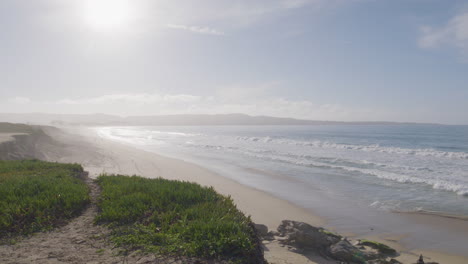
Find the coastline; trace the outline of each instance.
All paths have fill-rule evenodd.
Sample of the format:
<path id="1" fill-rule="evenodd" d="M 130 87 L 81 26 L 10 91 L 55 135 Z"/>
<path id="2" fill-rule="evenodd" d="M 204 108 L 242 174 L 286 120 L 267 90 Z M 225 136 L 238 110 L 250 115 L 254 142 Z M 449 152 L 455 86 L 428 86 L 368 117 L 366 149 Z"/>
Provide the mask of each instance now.
<path id="1" fill-rule="evenodd" d="M 165 157 L 154 153 L 141 150 L 102 138 L 88 129 L 70 130 L 64 128 L 64 132 L 54 129 L 46 129 L 46 133 L 59 142 L 64 143 L 64 149 L 57 150 L 54 146 L 42 146 L 43 153 L 49 161 L 80 163 L 93 179 L 101 173 L 135 175 L 151 178 L 162 177 L 168 179 L 195 182 L 205 186 L 213 186 L 216 191 L 222 194 L 231 196 L 235 202 L 239 210 L 250 216 L 253 222 L 266 225 L 270 230 L 275 230 L 283 219 L 291 219 L 308 223 L 315 226 L 322 226 L 326 223 L 325 219 L 319 217 L 306 210 L 286 201 L 273 196 L 265 192 L 243 185 L 200 166 L 181 160 Z M 282 247 L 277 244 L 265 245 L 265 257 L 271 263 L 334 263 L 314 254 L 306 256 L 289 251 L 286 247 Z"/>
<path id="2" fill-rule="evenodd" d="M 287 219 L 305 222 L 315 226 L 322 226 L 326 225 L 326 219 L 318 216 L 312 212 L 260 190 L 249 187 L 197 165 L 181 160 L 165 157 L 155 153 L 142 150 L 103 138 L 89 129 L 84 128 L 64 129 L 65 133 L 54 129 L 46 129 L 47 133 L 60 142 L 67 145 L 65 151 L 55 151 L 45 147 L 44 152 L 49 160 L 64 162 L 76 162 L 82 164 L 93 178 L 102 173 L 116 173 L 132 175 L 136 174 L 151 178 L 160 177 L 179 180 L 196 182 L 202 185 L 214 187 L 218 192 L 232 197 L 240 210 L 252 217 L 253 222 L 267 225 L 269 229 L 275 230 L 282 220 Z M 372 239 L 389 245 L 397 249 L 401 255 L 396 258 L 404 263 L 413 263 L 421 253 L 430 260 L 442 263 L 468 263 L 468 257 L 450 255 L 432 250 L 417 249 L 407 250 L 397 241 L 403 236 L 394 234 L 390 234 L 374 237 L 358 237 Z M 291 252 L 285 248 L 274 244 L 266 245 L 265 256 L 272 263 L 331 263 L 318 256 L 304 256 Z M 419 216 L 415 221 L 426 221 L 427 216 Z M 447 225 L 446 221 L 437 224 Z M 353 234 L 345 234 L 353 238 Z"/>

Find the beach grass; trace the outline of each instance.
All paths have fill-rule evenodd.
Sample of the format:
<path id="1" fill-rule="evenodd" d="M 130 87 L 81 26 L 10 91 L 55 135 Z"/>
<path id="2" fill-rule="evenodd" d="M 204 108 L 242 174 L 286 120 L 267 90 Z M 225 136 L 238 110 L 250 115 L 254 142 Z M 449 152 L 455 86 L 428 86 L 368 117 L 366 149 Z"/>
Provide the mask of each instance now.
<path id="1" fill-rule="evenodd" d="M 164 256 L 174 255 L 227 261 L 231 263 L 263 263 L 263 254 L 259 252 L 259 243 L 251 220 L 238 210 L 230 197 L 223 196 L 215 192 L 213 188 L 203 187 L 194 183 L 161 179 L 149 179 L 136 176 L 102 175 L 97 180 L 103 191 L 98 204 L 100 211 L 96 219 L 97 223 L 106 224 L 112 229 L 112 241 L 118 246 L 132 250 L 155 253 Z"/>
<path id="2" fill-rule="evenodd" d="M 23 160 L 21 161 L 0 161 L 0 240 L 5 241 L 18 235 L 26 235 L 39 231 L 48 230 L 79 214 L 81 211 L 90 201 L 88 188 L 81 178 L 83 171 L 82 165 L 72 164 L 64 164 L 47 162 L 35 160 Z"/>

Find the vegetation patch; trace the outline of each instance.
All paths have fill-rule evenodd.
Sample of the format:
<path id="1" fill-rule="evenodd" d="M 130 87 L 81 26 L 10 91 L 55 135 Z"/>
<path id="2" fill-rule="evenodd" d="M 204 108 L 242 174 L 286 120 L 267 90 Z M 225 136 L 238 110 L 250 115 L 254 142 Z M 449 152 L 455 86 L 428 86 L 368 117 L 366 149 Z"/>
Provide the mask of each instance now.
<path id="1" fill-rule="evenodd" d="M 98 204 L 100 212 L 95 220 L 99 223 L 103 223 L 112 228 L 112 240 L 116 245 L 132 250 L 140 250 L 166 256 L 177 255 L 227 261 L 231 263 L 264 263 L 258 239 L 251 220 L 238 210 L 230 197 L 223 196 L 215 192 L 213 188 L 209 188 L 193 183 L 160 179 L 149 179 L 135 176 L 103 175 L 98 178 L 98 183 L 103 188 Z"/>
<path id="2" fill-rule="evenodd" d="M 338 239 L 342 239 L 342 236 L 340 235 L 325 229 L 320 229 L 320 233 L 321 232 L 329 236 L 334 237 Z"/>
<path id="3" fill-rule="evenodd" d="M 368 246 L 375 249 L 379 251 L 379 253 L 389 255 L 393 255 L 397 253 L 396 250 L 384 244 L 377 242 L 369 240 L 361 240 L 360 244 L 366 246 Z"/>
<path id="4" fill-rule="evenodd" d="M 12 237 L 19 235 L 24 235 L 39 231 L 50 229 L 79 214 L 81 211 L 90 201 L 88 188 L 81 178 L 84 169 L 79 165 L 75 164 L 65 164 L 46 162 L 35 160 L 24 160 L 22 161 L 0 161 L 0 240 L 6 241 Z"/>
<path id="5" fill-rule="evenodd" d="M 34 130 L 31 126 L 23 124 L 16 124 L 10 123 L 0 122 L 0 133 L 24 133 L 28 134 L 33 132 Z"/>

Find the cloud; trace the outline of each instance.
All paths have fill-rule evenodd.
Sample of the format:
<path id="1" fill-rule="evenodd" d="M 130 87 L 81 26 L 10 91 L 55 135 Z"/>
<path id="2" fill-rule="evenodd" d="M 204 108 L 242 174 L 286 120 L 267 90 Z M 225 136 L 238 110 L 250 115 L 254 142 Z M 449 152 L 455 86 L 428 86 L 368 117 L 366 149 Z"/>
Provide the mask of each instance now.
<path id="1" fill-rule="evenodd" d="M 182 25 L 172 24 L 168 24 L 167 27 L 169 28 L 182 30 L 189 31 L 194 33 L 212 35 L 223 36 L 226 34 L 225 33 L 212 28 L 206 27 L 192 26 Z"/>
<path id="2" fill-rule="evenodd" d="M 222 28 L 228 31 L 252 26 L 261 21 L 279 19 L 287 15 L 291 15 L 295 10 L 306 8 L 310 11 L 318 11 L 325 7 L 333 7 L 364 0 L 235 0 L 201 0 L 197 1 L 189 0 L 141 0 L 137 1 L 129 1 L 130 12 L 125 24 L 114 28 L 112 32 L 116 32 L 135 35 L 151 34 L 169 27 L 202 34 L 221 35 L 226 34 L 216 28 Z M 68 1 L 56 0 L 43 0 L 47 4 L 40 6 L 45 10 L 43 15 L 36 18 L 50 30 L 61 32 L 66 29 L 72 28 L 82 34 L 97 34 L 88 26 L 84 26 L 85 6 L 83 0 L 72 0 Z M 114 35 L 109 32 L 103 36 Z M 21 6 L 27 9 L 27 4 Z M 210 25 L 205 27 L 199 25 Z"/>
<path id="3" fill-rule="evenodd" d="M 457 15 L 454 17 L 445 25 L 440 27 L 436 27 L 424 26 L 421 29 L 421 36 L 419 39 L 419 46 L 423 48 L 437 48 L 441 47 L 446 46 L 454 47 L 459 50 L 464 59 L 468 59 L 468 11 Z"/>
<path id="4" fill-rule="evenodd" d="M 238 0 L 234 1 L 230 0 L 202 0 L 194 2 L 193 0 L 161 0 L 157 1 L 146 1 L 148 12 L 151 16 L 151 20 L 156 21 L 165 25 L 170 24 L 180 29 L 184 29 L 198 33 L 204 32 L 221 33 L 220 31 L 211 28 L 197 27 L 192 25 L 216 25 L 216 27 L 229 28 L 239 28 L 253 25 L 259 21 L 276 17 L 279 15 L 292 10 L 304 7 L 313 3 L 321 3 L 329 1 L 335 2 L 340 0 Z"/>

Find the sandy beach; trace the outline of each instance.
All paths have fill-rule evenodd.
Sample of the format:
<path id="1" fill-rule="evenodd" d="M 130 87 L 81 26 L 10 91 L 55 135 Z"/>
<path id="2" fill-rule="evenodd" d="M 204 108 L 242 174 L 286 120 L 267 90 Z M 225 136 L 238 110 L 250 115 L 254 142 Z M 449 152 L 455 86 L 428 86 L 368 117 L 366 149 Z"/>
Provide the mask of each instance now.
<path id="1" fill-rule="evenodd" d="M 141 150 L 100 137 L 92 129 L 82 128 L 65 128 L 61 130 L 53 128 L 45 128 L 46 133 L 56 141 L 39 141 L 36 145 L 45 159 L 51 161 L 81 163 L 92 179 L 102 173 L 115 174 L 138 175 L 150 178 L 162 177 L 168 179 L 172 179 L 195 182 L 207 186 L 213 186 L 218 192 L 232 197 L 240 210 L 251 217 L 255 223 L 267 225 L 270 230 L 275 230 L 283 219 L 288 219 L 305 222 L 315 226 L 326 226 L 326 219 L 319 217 L 311 211 L 299 207 L 287 201 L 275 197 L 262 191 L 245 186 L 202 167 L 185 161 L 166 157 L 153 153 Z M 385 243 L 397 249 L 401 254 L 397 259 L 404 263 L 413 263 L 421 253 L 429 260 L 443 263 L 464 264 L 468 263 L 468 258 L 449 255 L 431 250 L 417 249 L 408 250 L 398 243 L 399 235 L 386 234 L 386 236 L 372 237 L 372 239 Z M 300 254 L 292 252 L 275 242 L 265 242 L 265 257 L 271 263 L 336 263 L 314 254 Z M 464 231 L 468 222 L 458 219 L 444 218 L 431 215 L 407 215 L 415 221 L 432 221 L 434 227 L 448 225 Z M 7 134 L 0 138 L 8 138 Z"/>
<path id="2" fill-rule="evenodd" d="M 11 141 L 15 140 L 14 139 L 13 136 L 17 134 L 5 133 L 1 133 L 0 136 L 0 143 Z"/>
<path id="3" fill-rule="evenodd" d="M 102 173 L 113 174 L 138 175 L 150 178 L 162 177 L 168 179 L 196 182 L 206 186 L 212 186 L 220 193 L 231 196 L 240 210 L 251 217 L 255 223 L 264 224 L 271 230 L 275 230 L 283 219 L 291 219 L 306 222 L 315 226 L 321 226 L 325 224 L 325 220 L 302 208 L 258 190 L 247 187 L 199 166 L 191 163 L 162 156 L 130 147 L 101 138 L 90 129 L 64 129 L 66 133 L 53 129 L 46 130 L 54 139 L 65 144 L 57 147 L 45 143 L 40 147 L 48 160 L 62 162 L 73 162 L 80 163 L 90 174 L 91 179 Z M 271 263 L 285 264 L 294 263 L 335 263 L 314 254 L 303 255 L 292 252 L 276 243 L 265 244 L 265 257 Z"/>

